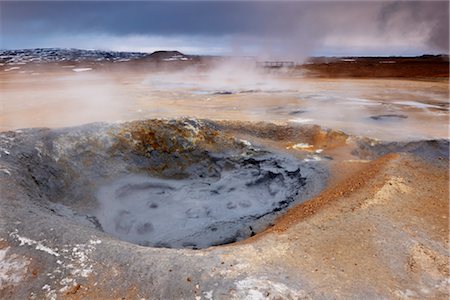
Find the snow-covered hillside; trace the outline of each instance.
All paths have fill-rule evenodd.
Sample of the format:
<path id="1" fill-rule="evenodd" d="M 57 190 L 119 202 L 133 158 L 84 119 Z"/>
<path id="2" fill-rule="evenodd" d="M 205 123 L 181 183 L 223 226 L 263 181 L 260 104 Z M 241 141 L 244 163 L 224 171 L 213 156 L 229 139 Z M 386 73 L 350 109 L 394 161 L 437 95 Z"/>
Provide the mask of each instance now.
<path id="1" fill-rule="evenodd" d="M 151 60 L 176 61 L 179 60 L 188 60 L 188 57 L 177 51 L 158 51 L 151 54 L 139 52 L 122 52 L 95 50 L 64 49 L 54 48 L 37 48 L 35 49 L 7 50 L 0 50 L 0 64 L 5 65 L 19 65 L 29 63 L 62 62 L 66 61 L 77 62 L 100 62 L 104 61 L 111 62 L 122 62 L 142 58 L 147 58 Z"/>

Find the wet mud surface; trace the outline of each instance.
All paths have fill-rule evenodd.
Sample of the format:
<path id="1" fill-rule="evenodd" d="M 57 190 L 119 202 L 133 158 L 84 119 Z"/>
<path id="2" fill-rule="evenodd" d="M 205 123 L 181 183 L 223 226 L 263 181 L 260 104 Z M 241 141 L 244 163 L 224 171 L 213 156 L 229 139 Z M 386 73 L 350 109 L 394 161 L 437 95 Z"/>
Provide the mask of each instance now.
<path id="1" fill-rule="evenodd" d="M 326 182 L 326 170 L 321 164 L 298 160 L 286 154 L 272 152 L 254 147 L 249 143 L 217 131 L 218 123 L 186 119 L 178 121 L 141 121 L 119 125 L 94 124 L 76 128 L 56 130 L 39 129 L 2 134 L 3 160 L 12 167 L 3 169 L 22 182 L 23 189 L 38 196 L 34 204 L 46 206 L 57 215 L 86 223 L 119 239 L 146 246 L 173 248 L 202 248 L 234 242 L 250 236 L 264 229 L 274 220 L 275 216 L 293 204 L 317 194 Z"/>

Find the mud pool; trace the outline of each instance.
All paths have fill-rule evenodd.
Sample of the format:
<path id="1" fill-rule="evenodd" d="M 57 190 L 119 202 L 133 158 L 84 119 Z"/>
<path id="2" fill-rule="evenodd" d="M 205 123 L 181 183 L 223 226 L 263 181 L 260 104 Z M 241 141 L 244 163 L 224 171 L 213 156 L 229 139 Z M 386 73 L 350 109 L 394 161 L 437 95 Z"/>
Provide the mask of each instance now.
<path id="1" fill-rule="evenodd" d="M 295 200 L 299 193 L 303 199 L 311 194 L 311 188 L 305 188 L 307 178 L 315 171 L 305 163 L 301 163 L 291 158 L 283 158 L 267 154 L 260 157 L 250 156 L 236 159 L 232 158 L 221 159 L 213 164 L 214 172 L 209 176 L 200 175 L 194 166 L 191 171 L 188 179 L 162 179 L 155 177 L 128 175 L 101 186 L 97 194 L 99 208 L 94 212 L 103 230 L 121 239 L 142 245 L 175 248 L 187 247 L 194 248 L 204 248 L 209 246 L 225 244 L 246 238 L 267 227 L 267 221 L 273 219 L 273 214 L 284 209 Z"/>
<path id="2" fill-rule="evenodd" d="M 281 152 L 261 148 L 219 131 L 216 122 L 183 119 L 175 121 L 151 120 L 112 125 L 102 124 L 91 124 L 80 127 L 51 130 L 34 129 L 2 133 L 2 140 L 4 168 L 12 176 L 22 179 L 20 186 L 30 194 L 35 194 L 31 204 L 41 206 L 50 212 L 72 222 L 111 234 L 115 238 L 144 246 L 197 249 L 230 243 L 247 238 L 269 227 L 276 217 L 294 203 L 298 203 L 315 195 L 325 186 L 327 177 L 326 166 L 319 160 L 302 160 Z"/>

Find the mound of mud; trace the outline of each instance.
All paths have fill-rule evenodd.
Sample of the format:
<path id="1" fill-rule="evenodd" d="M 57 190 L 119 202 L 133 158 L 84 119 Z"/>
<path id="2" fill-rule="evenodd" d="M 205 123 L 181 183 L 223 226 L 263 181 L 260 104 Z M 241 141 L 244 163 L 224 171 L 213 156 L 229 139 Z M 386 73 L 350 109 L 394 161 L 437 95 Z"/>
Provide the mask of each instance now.
<path id="1" fill-rule="evenodd" d="M 305 162 L 286 155 L 256 148 L 246 142 L 217 130 L 220 126 L 214 122 L 186 119 L 173 121 L 153 120 L 116 124 L 92 124 L 74 128 L 54 129 L 31 129 L 0 133 L 2 177 L 7 177 L 9 187 L 14 187 L 15 198 L 27 198 L 29 210 L 38 207 L 46 212 L 49 219 L 59 217 L 66 221 L 105 232 L 116 238 L 145 246 L 196 249 L 229 243 L 244 239 L 269 226 L 276 216 L 290 205 L 311 197 L 323 188 L 326 178 L 326 172 L 319 162 Z"/>

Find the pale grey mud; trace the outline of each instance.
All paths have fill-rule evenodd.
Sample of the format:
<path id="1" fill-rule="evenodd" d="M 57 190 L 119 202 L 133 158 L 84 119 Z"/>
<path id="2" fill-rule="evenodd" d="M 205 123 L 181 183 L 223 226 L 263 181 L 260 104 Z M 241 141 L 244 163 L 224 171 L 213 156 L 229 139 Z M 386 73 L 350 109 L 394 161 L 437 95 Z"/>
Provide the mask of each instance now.
<path id="1" fill-rule="evenodd" d="M 44 206 L 52 213 L 89 227 L 94 227 L 119 239 L 145 246 L 173 248 L 190 248 L 197 249 L 234 242 L 249 237 L 271 225 L 275 217 L 293 203 L 298 203 L 318 193 L 325 186 L 327 175 L 326 169 L 321 162 L 303 161 L 282 153 L 262 149 L 214 129 L 218 125 L 212 122 L 185 119 L 178 121 L 141 121 L 118 125 L 96 124 L 58 130 L 36 129 L 2 133 L 2 142 L 8 155 L 3 154 L 4 169 L 20 182 L 21 189 L 35 195 L 32 205 Z"/>

